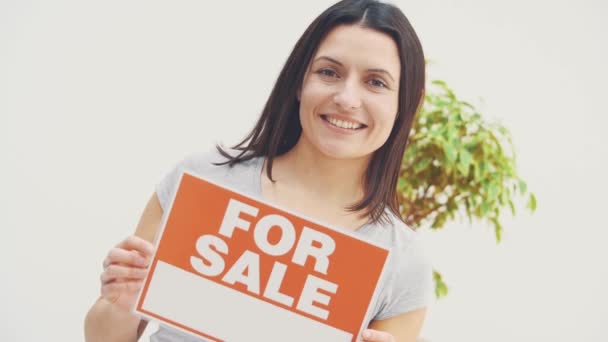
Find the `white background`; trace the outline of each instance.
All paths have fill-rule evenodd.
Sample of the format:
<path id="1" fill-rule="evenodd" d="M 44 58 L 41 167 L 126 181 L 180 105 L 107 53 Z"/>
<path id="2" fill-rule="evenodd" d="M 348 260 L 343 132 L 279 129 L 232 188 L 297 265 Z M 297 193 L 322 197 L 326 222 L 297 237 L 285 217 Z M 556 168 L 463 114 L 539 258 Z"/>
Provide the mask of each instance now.
<path id="1" fill-rule="evenodd" d="M 0 341 L 82 341 L 83 317 L 98 294 L 98 277 L 106 250 L 132 232 L 155 183 L 184 155 L 210 148 L 214 142 L 234 143 L 252 127 L 290 50 L 309 23 L 333 1 L 166 1 L 0 0 L 0 246 Z M 479 106 L 488 119 L 500 121 L 512 131 L 519 158 L 519 170 L 539 199 L 539 212 L 505 219 L 504 242 L 496 246 L 489 226 L 453 223 L 440 232 L 423 232 L 429 254 L 450 285 L 450 295 L 432 306 L 422 335 L 432 341 L 608 341 L 608 295 L 606 200 L 608 166 L 605 133 L 606 119 L 607 5 L 601 0 L 561 1 L 436 1 L 397 1 L 416 29 L 431 63 L 429 77 L 445 79 L 460 97 Z"/>

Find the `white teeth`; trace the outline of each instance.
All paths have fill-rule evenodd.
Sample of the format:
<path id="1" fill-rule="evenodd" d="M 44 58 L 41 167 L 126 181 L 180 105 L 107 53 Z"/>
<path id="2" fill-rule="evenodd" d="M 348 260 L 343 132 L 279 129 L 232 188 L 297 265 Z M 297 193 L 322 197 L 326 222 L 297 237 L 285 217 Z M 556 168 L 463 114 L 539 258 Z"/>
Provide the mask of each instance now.
<path id="1" fill-rule="evenodd" d="M 357 129 L 361 127 L 362 125 L 358 123 L 351 122 L 337 119 L 331 117 L 327 117 L 327 121 L 328 121 L 335 126 L 342 128 L 349 129 Z"/>

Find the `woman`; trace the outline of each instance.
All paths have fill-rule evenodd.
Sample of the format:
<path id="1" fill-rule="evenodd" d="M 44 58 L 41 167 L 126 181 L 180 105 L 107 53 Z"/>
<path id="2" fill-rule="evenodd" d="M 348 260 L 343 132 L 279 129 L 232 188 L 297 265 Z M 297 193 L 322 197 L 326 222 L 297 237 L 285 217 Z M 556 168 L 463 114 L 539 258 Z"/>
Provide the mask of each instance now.
<path id="1" fill-rule="evenodd" d="M 344 0 L 329 8 L 312 23 L 297 43 L 281 72 L 255 128 L 233 151 L 218 147 L 219 152 L 187 158 L 160 182 L 145 209 L 135 233 L 110 251 L 104 262 L 101 296 L 89 311 L 85 324 L 87 341 L 135 341 L 146 323 L 129 312 L 142 285 L 153 250 L 153 241 L 163 213 L 173 195 L 181 169 L 185 168 L 258 196 L 265 200 L 390 246 L 391 250 L 387 271 L 374 295 L 371 312 L 366 321 L 369 328 L 361 333 L 363 341 L 415 341 L 420 331 L 431 294 L 431 269 L 420 251 L 414 232 L 401 221 L 396 196 L 396 186 L 400 165 L 413 119 L 423 98 L 424 88 L 424 56 L 416 34 L 401 11 L 394 6 L 371 0 Z M 199 340 L 162 326 L 151 340 L 158 341 Z"/>

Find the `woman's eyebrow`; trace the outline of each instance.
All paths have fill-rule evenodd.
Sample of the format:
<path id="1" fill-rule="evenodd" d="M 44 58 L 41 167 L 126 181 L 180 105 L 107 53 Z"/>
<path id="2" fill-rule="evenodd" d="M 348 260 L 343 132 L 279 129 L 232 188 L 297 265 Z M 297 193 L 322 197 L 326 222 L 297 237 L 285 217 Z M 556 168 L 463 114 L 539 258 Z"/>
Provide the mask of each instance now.
<path id="1" fill-rule="evenodd" d="M 320 56 L 315 59 L 314 62 L 316 62 L 320 60 L 327 60 L 333 63 L 343 67 L 343 64 L 335 59 L 332 58 L 327 56 Z M 372 72 L 381 73 L 385 74 L 389 77 L 390 77 L 392 81 L 395 81 L 393 77 L 389 72 L 384 69 L 378 68 L 371 68 L 373 69 L 368 69 L 365 71 Z"/>
<path id="2" fill-rule="evenodd" d="M 340 66 L 342 66 L 344 65 L 340 62 L 330 57 L 326 56 L 321 56 L 317 58 L 316 58 L 314 62 L 318 61 L 319 60 L 323 60 L 321 59 L 327 60 Z"/>

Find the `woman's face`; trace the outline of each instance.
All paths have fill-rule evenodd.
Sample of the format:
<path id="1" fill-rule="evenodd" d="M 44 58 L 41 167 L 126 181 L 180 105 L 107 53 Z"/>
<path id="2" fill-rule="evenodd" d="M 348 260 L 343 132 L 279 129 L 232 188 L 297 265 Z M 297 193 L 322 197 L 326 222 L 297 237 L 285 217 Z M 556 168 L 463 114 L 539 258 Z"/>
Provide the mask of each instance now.
<path id="1" fill-rule="evenodd" d="M 388 139 L 397 115 L 400 73 L 400 62 L 397 46 L 390 36 L 370 29 L 353 25 L 351 26 L 338 26 L 331 31 L 321 43 L 307 70 L 299 95 L 300 103 L 300 119 L 302 127 L 302 135 L 300 143 L 307 143 L 328 157 L 340 159 L 366 157 L 381 147 Z"/>

